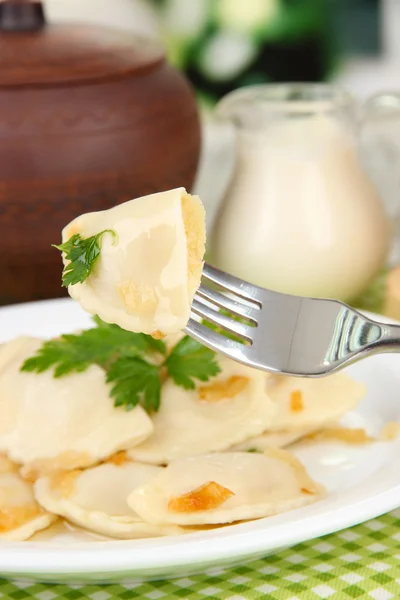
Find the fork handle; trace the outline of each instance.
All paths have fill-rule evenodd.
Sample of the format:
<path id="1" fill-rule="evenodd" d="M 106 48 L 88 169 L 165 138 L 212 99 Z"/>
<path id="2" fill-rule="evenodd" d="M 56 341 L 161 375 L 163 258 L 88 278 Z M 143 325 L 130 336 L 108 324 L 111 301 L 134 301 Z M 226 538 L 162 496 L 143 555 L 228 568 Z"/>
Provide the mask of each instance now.
<path id="1" fill-rule="evenodd" d="M 381 323 L 380 326 L 381 332 L 381 336 L 376 343 L 376 347 L 379 352 L 387 352 L 391 353 L 396 352 L 400 352 L 400 325 L 388 324 Z M 373 344 L 370 351 L 374 352 L 374 348 L 375 344 Z"/>
<path id="2" fill-rule="evenodd" d="M 353 362 L 374 354 L 400 352 L 400 325 L 391 324 L 375 321 L 343 305 L 345 309 L 343 312 L 343 318 L 340 322 L 340 326 L 336 328 L 336 333 L 331 337 L 328 351 L 325 355 L 324 368 L 318 373 L 323 374 L 327 374 L 337 368 L 341 368 Z"/>

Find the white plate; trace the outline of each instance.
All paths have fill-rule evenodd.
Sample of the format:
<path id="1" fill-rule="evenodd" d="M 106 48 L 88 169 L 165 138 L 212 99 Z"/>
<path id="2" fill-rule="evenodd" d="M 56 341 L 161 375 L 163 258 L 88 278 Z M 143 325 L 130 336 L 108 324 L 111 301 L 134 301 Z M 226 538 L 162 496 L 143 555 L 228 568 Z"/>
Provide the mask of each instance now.
<path id="1" fill-rule="evenodd" d="M 400 506 L 400 439 L 393 442 L 378 443 L 355 447 L 337 443 L 323 443 L 299 446 L 296 452 L 315 479 L 325 484 L 329 492 L 327 498 L 313 505 L 272 517 L 215 530 L 200 532 L 184 536 L 134 541 L 103 541 L 83 532 L 61 530 L 53 537 L 43 533 L 31 542 L 0 542 L 0 574 L 4 576 L 63 582 L 109 582 L 114 581 L 129 582 L 160 578 L 170 578 L 204 571 L 213 567 L 234 565 L 248 559 L 260 557 L 297 543 L 329 533 L 367 520 Z M 376 434 L 387 421 L 400 421 L 400 355 L 382 355 L 362 361 L 348 370 L 352 376 L 366 383 L 369 393 L 356 410 L 345 418 L 348 425 L 363 427 Z M 21 334 L 51 336 L 87 326 L 91 319 L 71 300 L 57 300 L 0 308 L 0 343 Z"/>

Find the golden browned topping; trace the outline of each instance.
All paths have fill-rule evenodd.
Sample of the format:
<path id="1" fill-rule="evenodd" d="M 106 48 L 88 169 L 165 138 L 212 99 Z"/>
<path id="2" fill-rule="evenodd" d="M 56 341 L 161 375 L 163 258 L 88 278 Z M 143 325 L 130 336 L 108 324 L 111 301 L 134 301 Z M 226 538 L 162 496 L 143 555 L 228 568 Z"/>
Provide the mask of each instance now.
<path id="1" fill-rule="evenodd" d="M 182 529 L 187 532 L 206 531 L 211 530 L 220 529 L 231 526 L 233 524 L 231 523 L 224 523 L 220 524 L 214 524 L 192 525 L 181 525 Z M 245 522 L 247 521 L 237 521 L 234 523 L 240 523 Z"/>
<path id="2" fill-rule="evenodd" d="M 373 437 L 369 436 L 365 430 L 361 428 L 346 428 L 337 427 L 333 428 L 327 428 L 308 435 L 306 439 L 319 441 L 332 440 L 342 441 L 351 444 L 357 445 L 369 443 L 375 441 Z"/>
<path id="3" fill-rule="evenodd" d="M 302 487 L 301 490 L 302 493 L 309 495 L 313 495 L 317 492 L 314 490 Z"/>
<path id="4" fill-rule="evenodd" d="M 73 494 L 75 490 L 75 483 L 77 478 L 83 471 L 79 469 L 67 472 L 59 472 L 52 475 L 50 479 L 50 484 L 52 488 L 58 492 L 61 496 L 65 497 L 69 496 Z"/>
<path id="5" fill-rule="evenodd" d="M 187 194 L 182 197 L 182 214 L 187 243 L 188 255 L 188 268 L 189 290 L 194 292 L 198 287 L 202 272 L 203 264 L 203 258 L 205 249 L 204 209 L 197 197 Z"/>
<path id="6" fill-rule="evenodd" d="M 201 400 L 212 402 L 234 397 L 245 389 L 249 382 L 249 378 L 242 376 L 232 376 L 227 379 L 222 381 L 218 381 L 208 386 L 201 386 L 198 391 Z"/>
<path id="7" fill-rule="evenodd" d="M 27 469 L 26 467 L 22 467 L 20 471 L 20 475 L 23 480 L 29 483 L 34 484 L 36 480 L 40 477 L 40 473 L 33 469 Z"/>
<path id="8" fill-rule="evenodd" d="M 158 330 L 155 330 L 151 335 L 154 339 L 158 340 L 162 339 L 166 337 L 166 334 Z"/>
<path id="9" fill-rule="evenodd" d="M 40 515 L 44 511 L 35 503 L 23 506 L 16 506 L 2 507 L 0 510 L 0 533 L 5 533 L 11 531 L 20 527 L 27 522 Z"/>
<path id="10" fill-rule="evenodd" d="M 170 499 L 168 505 L 168 509 L 173 512 L 194 512 L 213 509 L 218 507 L 226 501 L 226 500 L 234 495 L 232 491 L 222 486 L 215 482 L 211 481 L 199 487 L 192 491 Z"/>
<path id="11" fill-rule="evenodd" d="M 292 412 L 299 412 L 303 410 L 304 410 L 303 396 L 301 391 L 299 390 L 295 390 L 291 392 L 290 399 L 290 408 Z"/>
<path id="12" fill-rule="evenodd" d="M 5 454 L 0 454 L 0 473 L 3 474 L 17 472 L 19 468 L 16 464 L 11 461 Z"/>
<path id="13" fill-rule="evenodd" d="M 154 288 L 147 284 L 135 284 L 131 281 L 128 280 L 120 284 L 118 288 L 119 293 L 126 307 L 142 315 L 151 314 L 155 309 L 157 302 L 156 294 Z"/>
<path id="14" fill-rule="evenodd" d="M 41 476 L 61 471 L 70 471 L 79 468 L 85 468 L 90 466 L 95 462 L 91 456 L 83 452 L 68 451 L 63 453 L 58 456 L 53 458 L 37 460 L 23 466 L 20 472 L 21 476 L 27 481 L 34 482 Z"/>
<path id="15" fill-rule="evenodd" d="M 400 434 L 400 423 L 398 422 L 389 422 L 385 424 L 385 425 L 382 429 L 379 435 L 379 438 L 384 441 L 392 441 L 397 438 Z"/>
<path id="16" fill-rule="evenodd" d="M 120 451 L 110 456 L 105 462 L 108 463 L 115 464 L 113 465 L 119 466 L 123 465 L 127 460 L 127 452 L 125 451 Z"/>

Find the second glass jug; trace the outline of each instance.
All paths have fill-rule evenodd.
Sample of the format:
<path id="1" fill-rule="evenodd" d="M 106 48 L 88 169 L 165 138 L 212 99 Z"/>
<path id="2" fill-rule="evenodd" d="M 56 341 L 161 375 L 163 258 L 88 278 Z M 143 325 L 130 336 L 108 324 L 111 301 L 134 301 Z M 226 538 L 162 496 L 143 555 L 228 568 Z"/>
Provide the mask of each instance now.
<path id="1" fill-rule="evenodd" d="M 229 120 L 236 126 L 236 163 L 232 179 L 217 216 L 211 236 L 210 257 L 212 262 L 229 272 L 259 285 L 283 292 L 309 296 L 334 298 L 350 301 L 362 293 L 385 262 L 390 244 L 390 228 L 380 196 L 361 163 L 358 145 L 358 130 L 355 101 L 347 93 L 327 85 L 295 84 L 258 86 L 237 90 L 224 98 L 217 109 L 219 116 Z"/>

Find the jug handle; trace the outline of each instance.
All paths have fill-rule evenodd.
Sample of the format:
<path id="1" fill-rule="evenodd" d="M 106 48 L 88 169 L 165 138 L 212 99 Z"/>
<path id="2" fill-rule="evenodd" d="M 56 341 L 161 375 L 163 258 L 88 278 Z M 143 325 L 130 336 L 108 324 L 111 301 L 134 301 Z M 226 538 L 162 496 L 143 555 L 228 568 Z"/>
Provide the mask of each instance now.
<path id="1" fill-rule="evenodd" d="M 363 122 L 368 123 L 368 113 L 377 114 L 393 114 L 400 113 L 400 92 L 380 92 L 368 98 L 364 104 Z"/>
<path id="2" fill-rule="evenodd" d="M 375 94 L 367 99 L 363 106 L 358 124 L 358 129 L 360 145 L 360 150 L 363 151 L 363 145 L 362 141 L 364 134 L 368 132 L 368 127 L 377 119 L 385 117 L 391 117 L 400 119 L 400 92 L 396 92 L 382 92 Z M 397 137 L 395 133 L 384 134 L 381 129 L 380 134 L 381 139 L 385 138 L 389 143 L 397 142 Z M 399 162 L 400 160 L 400 145 L 397 144 L 398 148 Z M 399 211 L 400 209 L 400 202 L 399 204 Z"/>
<path id="3" fill-rule="evenodd" d="M 371 152 L 366 140 L 371 140 L 369 136 L 370 128 L 375 120 L 389 118 L 397 119 L 397 123 L 400 124 L 400 92 L 390 91 L 378 93 L 368 98 L 364 104 L 359 129 L 359 139 L 361 156 L 370 176 L 377 188 L 386 207 L 386 211 L 392 222 L 392 227 L 394 238 L 391 256 L 389 260 L 389 264 L 397 264 L 400 257 L 400 203 L 397 199 L 397 192 L 399 184 L 400 162 L 400 141 L 398 137 L 399 127 L 378 127 L 377 136 L 372 133 L 372 146 L 376 150 Z M 370 161 L 367 160 L 370 153 Z"/>
<path id="4" fill-rule="evenodd" d="M 400 92 L 389 91 L 387 92 L 379 92 L 369 97 L 363 104 L 361 112 L 357 121 L 357 129 L 359 140 L 360 150 L 363 151 L 363 146 L 362 139 L 364 135 L 368 130 L 368 127 L 373 123 L 374 119 L 385 117 L 396 117 L 400 118 Z"/>

